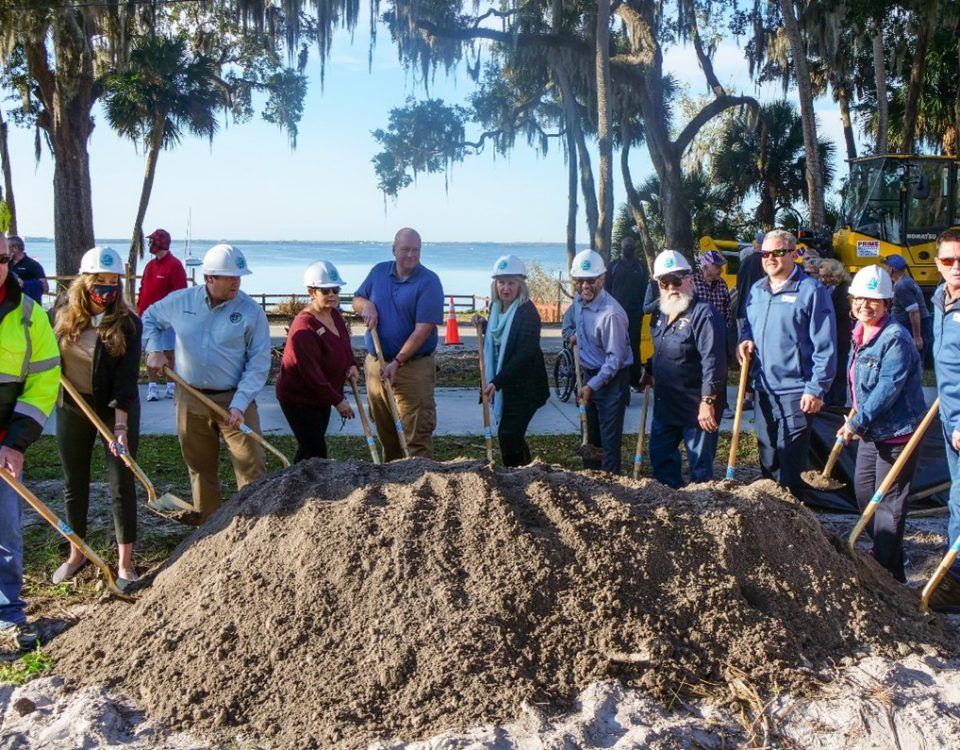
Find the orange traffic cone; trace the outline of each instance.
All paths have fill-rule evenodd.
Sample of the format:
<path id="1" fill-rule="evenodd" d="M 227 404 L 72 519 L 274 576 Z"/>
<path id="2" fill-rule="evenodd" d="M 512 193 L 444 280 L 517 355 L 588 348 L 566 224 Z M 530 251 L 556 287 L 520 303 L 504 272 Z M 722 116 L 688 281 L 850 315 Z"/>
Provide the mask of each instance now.
<path id="1" fill-rule="evenodd" d="M 454 299 L 451 295 L 445 334 L 445 345 L 462 345 L 459 335 L 454 303 Z"/>

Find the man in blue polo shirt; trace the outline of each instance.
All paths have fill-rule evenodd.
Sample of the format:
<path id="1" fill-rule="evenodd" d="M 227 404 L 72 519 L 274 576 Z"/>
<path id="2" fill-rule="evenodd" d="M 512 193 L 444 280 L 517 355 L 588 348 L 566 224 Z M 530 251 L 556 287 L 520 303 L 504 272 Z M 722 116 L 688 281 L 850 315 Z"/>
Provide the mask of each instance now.
<path id="1" fill-rule="evenodd" d="M 762 474 L 789 490 L 799 499 L 803 492 L 802 472 L 807 468 L 810 439 L 810 416 L 820 411 L 837 370 L 836 353 L 836 328 L 833 305 L 827 289 L 797 266 L 796 237 L 782 229 L 765 234 L 760 255 L 765 276 L 749 289 L 737 360 L 752 354 L 751 375 L 755 392 L 755 421 Z"/>
<path id="2" fill-rule="evenodd" d="M 666 250 L 657 255 L 654 265 L 654 275 L 660 291 L 659 311 L 651 318 L 651 334 L 654 352 L 647 369 L 653 376 L 654 411 L 649 446 L 653 478 L 668 486 L 679 489 L 683 484 L 679 446 L 681 441 L 686 445 L 691 482 L 701 482 L 713 480 L 713 463 L 717 447 L 719 420 L 726 402 L 726 326 L 724 317 L 711 302 L 698 296 L 691 266 L 681 252 Z"/>
<path id="3" fill-rule="evenodd" d="M 443 291 L 438 275 L 420 264 L 421 240 L 419 233 L 409 227 L 397 231 L 392 248 L 394 260 L 376 264 L 353 296 L 353 310 L 362 316 L 367 327 L 366 342 L 368 354 L 365 360 L 365 375 L 370 413 L 375 421 L 386 461 L 403 458 L 402 451 L 382 381 L 389 381 L 392 385 L 411 456 L 433 458 L 432 434 L 436 424 L 436 406 L 434 396 L 436 373 L 434 353 L 438 342 L 437 326 L 443 321 Z M 377 328 L 387 367 L 381 371 L 369 330 Z"/>

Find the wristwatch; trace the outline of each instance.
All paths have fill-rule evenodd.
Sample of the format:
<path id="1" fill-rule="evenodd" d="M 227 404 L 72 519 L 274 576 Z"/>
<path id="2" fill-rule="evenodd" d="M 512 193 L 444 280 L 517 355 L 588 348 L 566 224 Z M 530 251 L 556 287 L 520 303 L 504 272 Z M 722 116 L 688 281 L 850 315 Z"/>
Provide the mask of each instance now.
<path id="1" fill-rule="evenodd" d="M 711 406 L 715 404 L 717 400 L 717 396 L 703 396 L 700 400 L 704 403 Z"/>

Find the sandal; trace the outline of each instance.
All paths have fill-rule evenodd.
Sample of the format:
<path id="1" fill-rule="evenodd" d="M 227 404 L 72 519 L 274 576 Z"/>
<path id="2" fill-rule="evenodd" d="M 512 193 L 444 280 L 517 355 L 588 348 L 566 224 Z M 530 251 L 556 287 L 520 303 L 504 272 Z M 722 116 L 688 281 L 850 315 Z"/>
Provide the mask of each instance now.
<path id="1" fill-rule="evenodd" d="M 85 557 L 84 559 L 77 563 L 64 562 L 53 574 L 51 578 L 52 583 L 56 585 L 61 583 L 67 579 L 76 575 L 81 569 L 87 565 L 88 561 Z"/>

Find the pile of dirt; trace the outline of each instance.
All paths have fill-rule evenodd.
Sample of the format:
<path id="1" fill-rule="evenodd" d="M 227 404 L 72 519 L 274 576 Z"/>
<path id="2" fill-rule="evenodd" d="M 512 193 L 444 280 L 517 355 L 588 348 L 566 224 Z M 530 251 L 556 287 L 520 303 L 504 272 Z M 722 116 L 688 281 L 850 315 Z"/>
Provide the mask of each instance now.
<path id="1" fill-rule="evenodd" d="M 674 492 L 652 481 L 612 480 L 541 465 L 513 471 L 491 470 L 476 462 L 407 461 L 380 467 L 365 463 L 312 460 L 250 485 L 182 545 L 135 605 L 111 602 L 50 645 L 69 686 L 116 685 L 140 703 L 151 718 L 212 739 L 243 737 L 281 747 L 358 747 L 375 737 L 420 737 L 479 723 L 500 723 L 519 714 L 521 703 L 565 707 L 585 684 L 616 675 L 664 700 L 687 691 L 719 692 L 724 682 L 751 683 L 762 695 L 781 690 L 810 690 L 815 670 L 866 653 L 897 658 L 913 650 L 944 651 L 957 646 L 939 622 L 920 619 L 915 598 L 869 560 L 850 558 L 841 540 L 825 534 L 811 513 L 767 482 L 739 488 L 721 482 Z"/>

